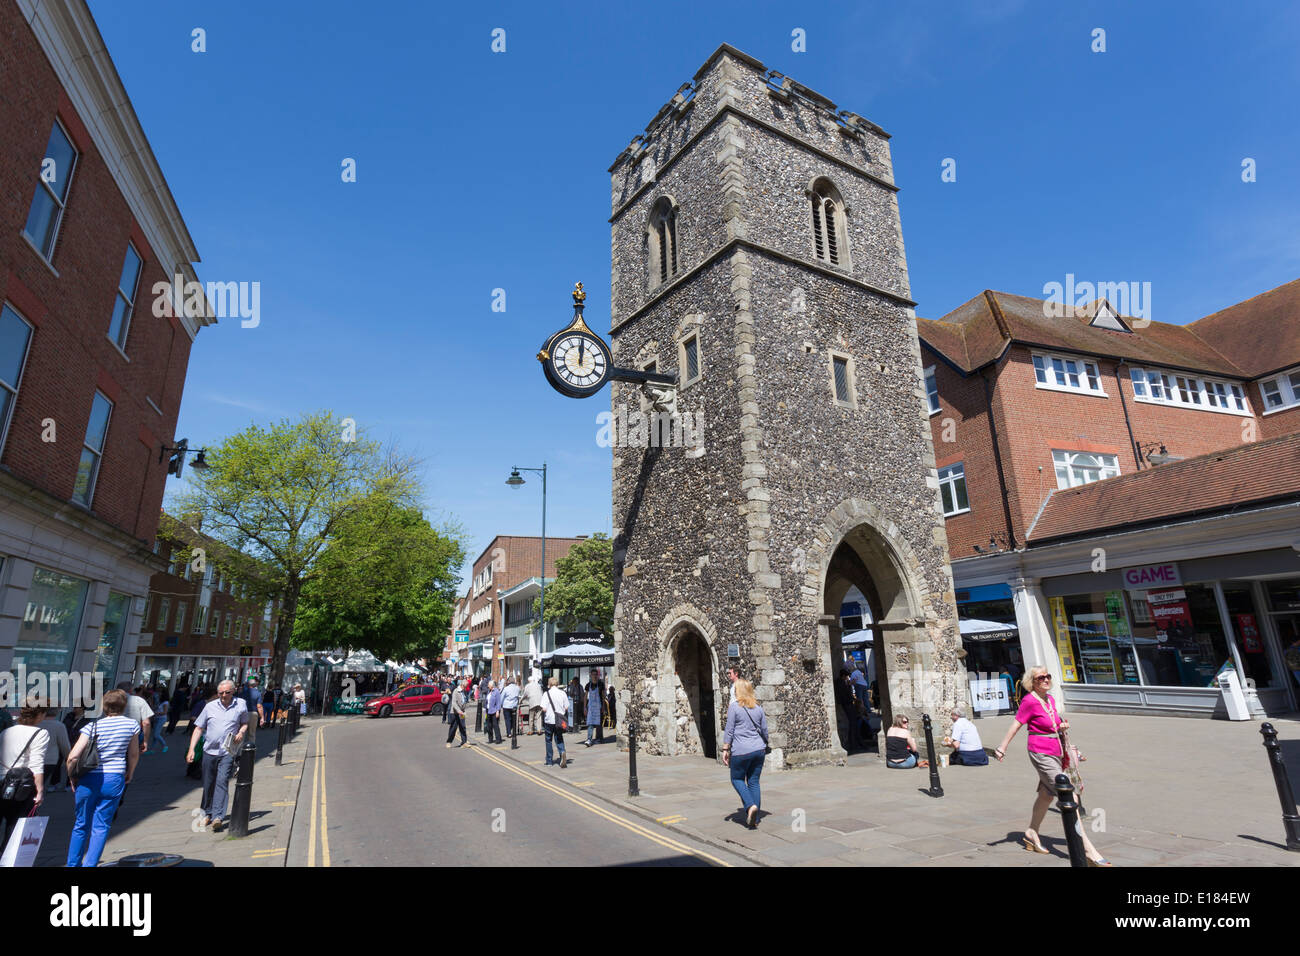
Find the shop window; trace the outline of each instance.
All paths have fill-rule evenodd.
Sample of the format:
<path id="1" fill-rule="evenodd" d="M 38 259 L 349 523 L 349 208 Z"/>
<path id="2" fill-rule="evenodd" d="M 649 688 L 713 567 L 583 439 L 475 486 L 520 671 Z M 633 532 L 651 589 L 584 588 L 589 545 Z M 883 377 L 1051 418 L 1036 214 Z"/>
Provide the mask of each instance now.
<path id="1" fill-rule="evenodd" d="M 29 679 L 34 674 L 66 673 L 70 671 L 80 632 L 80 626 L 89 585 L 88 581 L 37 567 L 33 576 L 13 658 L 12 669 L 26 668 Z"/>
<path id="2" fill-rule="evenodd" d="M 103 675 L 106 688 L 114 686 L 120 652 L 130 604 L 130 596 L 115 592 L 110 592 L 105 615 L 104 623 L 96 651 L 93 670 Z"/>
<path id="3" fill-rule="evenodd" d="M 1131 629 L 1122 590 L 1050 598 L 1050 605 L 1054 634 L 1062 666 L 1061 682 L 1093 684 L 1139 684 L 1143 682 L 1135 647 L 1136 639 Z"/>
<path id="4" fill-rule="evenodd" d="M 1244 582 L 1224 582 L 1223 593 L 1229 618 L 1232 623 L 1236 644 L 1247 680 L 1253 680 L 1256 688 L 1271 688 L 1277 686 L 1264 641 L 1263 625 L 1253 599 L 1251 585 Z"/>
<path id="5" fill-rule="evenodd" d="M 1212 585 L 1190 584 L 1161 591 L 1130 592 L 1127 600 L 1133 608 L 1143 601 L 1151 623 L 1140 623 L 1138 612 L 1133 614 L 1134 642 L 1141 661 L 1146 683 L 1154 686 L 1214 687 L 1216 673 L 1231 659 Z"/>

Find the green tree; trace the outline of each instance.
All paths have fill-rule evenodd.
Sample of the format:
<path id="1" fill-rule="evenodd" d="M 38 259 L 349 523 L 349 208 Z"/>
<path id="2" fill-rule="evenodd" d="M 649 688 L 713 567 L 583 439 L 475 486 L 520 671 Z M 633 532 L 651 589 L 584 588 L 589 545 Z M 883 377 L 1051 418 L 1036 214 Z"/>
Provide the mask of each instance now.
<path id="1" fill-rule="evenodd" d="M 178 512 L 202 515 L 204 533 L 272 568 L 282 603 L 276 631 L 271 680 L 281 681 L 303 587 L 312 577 L 317 560 L 344 524 L 358 512 L 380 500 L 413 508 L 418 488 L 414 476 L 417 463 L 370 439 L 351 423 L 326 411 L 310 414 L 295 422 L 284 420 L 267 428 L 255 424 L 208 449 L 208 470 L 192 470 L 189 489 L 179 496 Z"/>
<path id="2" fill-rule="evenodd" d="M 545 620 L 557 622 L 557 628 L 564 630 L 577 630 L 588 623 L 608 636 L 613 634 L 613 563 L 612 542 L 606 534 L 597 533 L 572 547 L 568 555 L 556 561 L 556 580 L 545 589 Z"/>
<path id="3" fill-rule="evenodd" d="M 460 568 L 465 560 L 463 542 L 457 530 L 435 530 L 418 509 L 400 506 L 382 497 L 372 500 L 339 524 L 334 536 L 320 556 L 302 591 L 292 642 L 298 649 L 365 648 L 380 658 L 403 662 L 440 653 L 451 621 Z"/>

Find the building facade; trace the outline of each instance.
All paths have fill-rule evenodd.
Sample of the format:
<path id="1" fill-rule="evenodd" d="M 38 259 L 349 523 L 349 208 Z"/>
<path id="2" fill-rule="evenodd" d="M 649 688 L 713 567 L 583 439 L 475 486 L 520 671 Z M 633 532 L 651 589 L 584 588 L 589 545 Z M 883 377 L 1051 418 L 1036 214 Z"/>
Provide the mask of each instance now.
<path id="1" fill-rule="evenodd" d="M 1183 326 L 1120 316 L 1104 299 L 1070 310 L 1042 300 L 987 291 L 939 320 L 917 319 L 927 374 L 927 397 L 962 627 L 982 621 L 1015 626 L 984 640 L 973 625 L 966 641 L 969 671 L 986 683 L 1041 663 L 1057 675 L 1064 698 L 1072 707 L 1209 716 L 1226 712 L 1215 677 L 1228 665 L 1244 680 L 1253 713 L 1294 710 L 1300 686 L 1296 612 L 1300 579 L 1300 525 L 1291 478 L 1300 459 L 1293 439 L 1300 428 L 1300 280 Z"/>
<path id="2" fill-rule="evenodd" d="M 500 597 L 542 571 L 542 537 L 497 535 L 471 565 L 471 586 L 456 605 L 443 660 L 459 673 L 500 677 L 507 672 L 507 654 L 517 659 L 524 655 L 517 648 L 509 652 L 503 651 L 504 614 Z M 557 561 L 567 555 L 574 545 L 585 539 L 586 535 L 573 537 L 548 537 L 545 541 L 545 576 L 548 583 L 555 578 Z M 511 672 L 528 676 L 528 666 L 514 668 Z"/>
<path id="3" fill-rule="evenodd" d="M 882 710 L 920 714 L 919 702 L 892 694 L 914 675 L 960 679 L 954 599 L 887 133 L 728 45 L 718 49 L 612 165 L 612 343 L 616 366 L 678 374 L 670 415 L 703 422 L 702 440 L 690 444 L 613 442 L 616 680 L 621 713 L 641 725 L 643 745 L 653 752 L 716 754 L 725 712 L 727 666 L 735 663 L 754 684 L 768 716 L 777 765 L 840 760 L 833 684 L 843 656 L 839 624 L 843 598 L 854 585 L 869 601 Z M 630 384 L 613 386 L 613 417 L 662 399 Z"/>
<path id="4" fill-rule="evenodd" d="M 166 570 L 153 574 L 135 661 L 134 682 L 152 685 L 160 682 L 173 690 L 180 682 L 192 686 L 228 678 L 241 682 L 248 676 L 265 677 L 272 653 L 280 606 L 276 580 L 272 570 L 202 534 L 197 521 L 179 520 L 163 515 L 154 553 L 166 564 Z"/>
<path id="5" fill-rule="evenodd" d="M 96 672 L 111 686 L 133 666 L 150 577 L 163 566 L 152 550 L 167 471 L 163 447 L 172 445 L 190 350 L 201 327 L 212 323 L 201 306 L 192 314 L 156 314 L 149 289 L 178 275 L 193 281 L 198 254 L 84 0 L 0 0 L 0 72 L 5 76 L 0 154 L 0 411 L 0 670 L 48 674 Z"/>

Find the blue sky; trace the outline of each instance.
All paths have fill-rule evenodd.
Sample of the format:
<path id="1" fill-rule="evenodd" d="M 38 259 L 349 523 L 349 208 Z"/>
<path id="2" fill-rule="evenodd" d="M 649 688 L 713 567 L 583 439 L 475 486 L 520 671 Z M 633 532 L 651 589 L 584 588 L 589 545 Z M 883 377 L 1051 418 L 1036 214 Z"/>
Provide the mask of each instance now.
<path id="1" fill-rule="evenodd" d="M 559 536 L 609 530 L 609 451 L 596 446 L 596 416 L 608 399 L 568 400 L 549 389 L 533 356 L 545 336 L 568 322 L 572 282 L 584 280 L 593 327 L 608 330 L 609 163 L 720 42 L 729 42 L 890 131 L 913 292 L 920 316 L 939 317 L 986 288 L 1036 296 L 1053 280 L 1151 282 L 1153 319 L 1181 324 L 1300 276 L 1300 130 L 1295 122 L 1300 7 L 1267 3 L 861 3 L 853 6 L 785 3 L 495 4 L 90 0 L 92 10 L 201 254 L 201 279 L 261 282 L 261 324 L 251 330 L 230 319 L 201 333 L 192 354 L 177 434 L 195 447 L 257 422 L 326 407 L 424 459 L 428 515 L 455 518 L 468 533 L 472 559 L 496 533 L 540 533 L 540 489 L 536 481 L 514 492 L 503 485 L 512 465 L 549 465 L 548 531 Z M 340 181 L 344 157 L 357 160 L 357 183 Z M 207 53 L 190 51 L 194 27 L 206 30 Z M 957 160 L 957 182 L 941 182 L 943 159 Z M 491 52 L 492 29 L 506 30 L 506 53 Z M 1241 182 L 1245 157 L 1257 161 L 1257 182 Z M 1091 52 L 1095 28 L 1106 30 L 1106 53 Z M 791 50 L 794 29 L 806 31 L 806 53 Z M 506 290 L 506 312 L 490 309 L 497 288 Z"/>

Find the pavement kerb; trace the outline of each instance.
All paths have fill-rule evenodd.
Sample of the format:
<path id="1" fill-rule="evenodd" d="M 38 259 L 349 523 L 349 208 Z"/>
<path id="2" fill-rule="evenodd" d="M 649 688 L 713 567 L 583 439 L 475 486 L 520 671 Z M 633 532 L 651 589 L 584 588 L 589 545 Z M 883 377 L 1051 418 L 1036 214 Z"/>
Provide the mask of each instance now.
<path id="1" fill-rule="evenodd" d="M 286 840 L 283 866 L 287 868 L 292 845 L 292 839 L 296 822 L 297 811 L 301 801 L 302 785 L 308 760 L 309 750 L 308 739 L 304 739 L 304 748 L 297 785 L 294 794 L 294 806 L 289 819 L 288 836 Z M 305 725 L 300 722 L 298 731 L 306 734 L 308 726 L 315 728 L 318 724 Z"/>
<path id="2" fill-rule="evenodd" d="M 597 798 L 602 802 L 632 814 L 654 825 L 686 836 L 696 841 L 745 859 L 759 866 L 769 867 L 784 865 L 772 861 L 746 847 L 707 835 L 692 827 L 661 822 L 644 808 L 615 797 L 610 796 L 595 788 L 580 788 L 561 777 L 545 777 L 547 781 L 561 784 L 566 788 L 583 795 Z M 522 748 L 517 754 L 506 747 L 500 750 L 491 749 L 486 752 L 503 756 L 532 770 L 522 756 Z M 484 746 L 476 741 L 475 746 Z"/>

